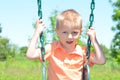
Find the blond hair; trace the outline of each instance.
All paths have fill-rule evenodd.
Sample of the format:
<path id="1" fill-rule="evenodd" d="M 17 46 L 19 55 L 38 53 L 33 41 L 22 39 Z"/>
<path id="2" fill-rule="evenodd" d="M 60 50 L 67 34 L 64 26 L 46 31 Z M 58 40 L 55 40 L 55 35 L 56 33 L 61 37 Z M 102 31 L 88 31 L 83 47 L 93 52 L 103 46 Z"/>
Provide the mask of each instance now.
<path id="1" fill-rule="evenodd" d="M 63 26 L 60 25 L 70 26 L 74 27 L 78 29 L 81 29 L 82 27 L 82 18 L 80 14 L 74 10 L 73 9 L 69 9 L 65 11 L 64 11 L 59 15 L 56 17 L 56 29 L 57 29 Z"/>

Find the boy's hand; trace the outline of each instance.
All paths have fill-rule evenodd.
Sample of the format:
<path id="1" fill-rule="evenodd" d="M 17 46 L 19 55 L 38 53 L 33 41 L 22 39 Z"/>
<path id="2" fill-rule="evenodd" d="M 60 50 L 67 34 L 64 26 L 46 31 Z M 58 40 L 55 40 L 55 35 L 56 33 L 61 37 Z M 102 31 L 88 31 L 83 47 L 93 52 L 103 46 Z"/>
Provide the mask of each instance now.
<path id="1" fill-rule="evenodd" d="M 94 28 L 92 26 L 89 30 L 88 28 L 87 35 L 90 36 L 90 40 L 93 41 L 97 40 L 96 39 L 96 33 Z"/>
<path id="2" fill-rule="evenodd" d="M 40 19 L 38 17 L 38 20 L 36 22 L 36 32 L 39 34 L 43 31 L 46 26 L 45 26 L 44 22 Z"/>

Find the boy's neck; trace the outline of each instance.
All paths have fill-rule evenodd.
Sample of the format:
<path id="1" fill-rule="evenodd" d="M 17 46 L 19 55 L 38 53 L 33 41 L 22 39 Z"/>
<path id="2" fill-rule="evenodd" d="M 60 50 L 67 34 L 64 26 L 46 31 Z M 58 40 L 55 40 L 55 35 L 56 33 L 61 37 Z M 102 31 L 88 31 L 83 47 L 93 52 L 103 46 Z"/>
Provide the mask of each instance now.
<path id="1" fill-rule="evenodd" d="M 76 45 L 74 46 L 69 47 L 65 47 L 65 46 L 61 44 L 61 45 L 67 53 L 72 53 L 76 51 Z"/>

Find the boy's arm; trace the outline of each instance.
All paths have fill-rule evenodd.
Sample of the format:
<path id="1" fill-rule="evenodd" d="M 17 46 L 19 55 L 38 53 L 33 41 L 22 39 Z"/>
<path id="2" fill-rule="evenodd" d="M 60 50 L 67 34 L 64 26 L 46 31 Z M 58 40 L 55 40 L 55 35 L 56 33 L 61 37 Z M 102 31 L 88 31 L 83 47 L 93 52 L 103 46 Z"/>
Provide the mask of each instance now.
<path id="1" fill-rule="evenodd" d="M 28 47 L 27 54 L 26 52 L 26 57 L 29 59 L 38 59 L 39 57 L 40 52 L 41 53 L 40 49 L 36 49 L 36 44 L 37 46 L 39 34 L 35 32 L 34 33 L 32 39 Z"/>
<path id="2" fill-rule="evenodd" d="M 38 59 L 40 57 L 41 51 L 41 50 L 36 48 L 36 44 L 37 46 L 39 36 L 42 32 L 45 27 L 45 24 L 42 22 L 43 21 L 38 19 L 36 23 L 36 28 L 33 35 L 32 39 L 28 47 L 27 54 L 26 52 L 26 57 L 29 59 Z"/>
<path id="3" fill-rule="evenodd" d="M 96 64 L 105 64 L 106 60 L 103 52 L 96 38 L 94 42 L 93 40 L 92 43 L 94 47 L 96 53 L 94 57 L 92 58 L 92 62 Z"/>
<path id="4" fill-rule="evenodd" d="M 96 38 L 96 34 L 94 28 L 93 27 L 89 29 L 87 33 L 90 37 L 92 43 L 96 53 L 94 57 L 90 60 L 92 60 L 92 63 L 99 64 L 105 64 L 106 60 L 103 52 Z"/>

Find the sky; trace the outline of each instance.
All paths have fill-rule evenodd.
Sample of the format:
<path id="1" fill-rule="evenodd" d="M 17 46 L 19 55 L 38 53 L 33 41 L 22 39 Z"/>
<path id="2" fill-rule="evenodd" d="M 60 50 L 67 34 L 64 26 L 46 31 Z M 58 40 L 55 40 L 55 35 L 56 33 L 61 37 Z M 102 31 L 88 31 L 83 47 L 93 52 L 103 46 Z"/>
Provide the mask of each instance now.
<path id="1" fill-rule="evenodd" d="M 19 46 L 28 46 L 29 42 L 28 39 L 32 37 L 34 30 L 33 26 L 32 24 L 36 21 L 38 17 L 38 13 L 37 0 L 0 0 L 0 21 L 2 29 L 2 33 L 0 35 L 9 39 L 10 39 L 10 43 L 15 44 Z M 100 44 L 104 44 L 108 49 L 114 36 L 114 34 L 111 30 L 111 28 L 114 24 L 114 22 L 112 20 L 113 9 L 112 5 L 107 1 L 109 0 L 95 0 L 95 4 L 94 17 L 93 27 L 95 28 L 98 41 Z M 54 10 L 58 10 L 59 12 L 63 11 L 67 9 L 73 9 L 80 13 L 82 17 L 83 21 L 83 27 L 85 27 L 85 25 L 89 23 L 90 7 L 91 0 L 42 0 L 42 5 L 43 21 L 47 24 L 45 25 L 50 26 L 50 23 L 49 18 Z"/>

